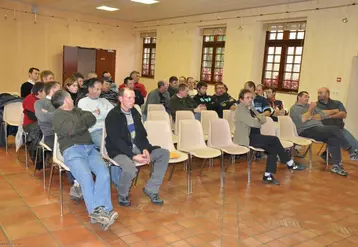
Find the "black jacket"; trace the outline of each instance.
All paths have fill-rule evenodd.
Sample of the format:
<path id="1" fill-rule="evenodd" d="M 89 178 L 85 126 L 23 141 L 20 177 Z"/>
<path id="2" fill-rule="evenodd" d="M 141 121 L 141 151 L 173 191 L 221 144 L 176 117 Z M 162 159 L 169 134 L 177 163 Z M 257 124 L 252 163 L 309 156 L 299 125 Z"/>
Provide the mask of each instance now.
<path id="1" fill-rule="evenodd" d="M 140 106 L 144 104 L 144 98 L 139 90 L 134 90 L 135 94 L 135 104 L 136 104 Z"/>
<path id="2" fill-rule="evenodd" d="M 106 147 L 109 157 L 113 158 L 118 155 L 123 154 L 127 156 L 132 159 L 135 155 L 132 151 L 133 146 L 130 133 L 127 127 L 127 121 L 126 117 L 122 111 L 119 104 L 111 110 L 108 114 L 105 120 L 106 132 L 107 132 L 106 143 Z M 134 143 L 138 149 L 142 152 L 145 148 L 151 153 L 154 149 L 161 148 L 157 146 L 152 146 L 149 142 L 147 138 L 147 133 L 141 121 L 141 116 L 139 112 L 133 107 L 131 110 L 135 128 L 135 134 Z"/>

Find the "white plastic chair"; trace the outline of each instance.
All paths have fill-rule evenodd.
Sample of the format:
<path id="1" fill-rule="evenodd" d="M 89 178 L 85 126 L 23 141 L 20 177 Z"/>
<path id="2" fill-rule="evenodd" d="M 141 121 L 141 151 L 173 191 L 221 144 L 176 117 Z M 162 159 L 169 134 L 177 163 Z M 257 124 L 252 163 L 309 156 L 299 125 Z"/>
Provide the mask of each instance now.
<path id="1" fill-rule="evenodd" d="M 223 113 L 223 119 L 226 119 L 228 122 L 230 127 L 231 133 L 233 133 L 234 135 L 235 131 L 234 115 L 234 111 L 230 110 L 224 110 Z"/>
<path id="2" fill-rule="evenodd" d="M 15 103 L 10 103 L 5 105 L 4 107 L 3 116 L 3 120 L 2 127 L 4 128 L 5 142 L 6 154 L 8 151 L 8 144 L 7 137 L 8 139 L 7 132 L 7 127 L 8 125 L 15 126 L 19 127 L 18 126 L 22 125 L 21 118 L 23 111 L 22 102 L 13 102 Z"/>
<path id="3" fill-rule="evenodd" d="M 161 104 L 148 104 L 148 108 L 147 110 L 148 112 L 155 111 L 164 111 L 164 112 L 166 111 L 164 106 Z"/>
<path id="4" fill-rule="evenodd" d="M 275 125 L 275 124 L 272 118 L 270 117 L 266 117 L 266 121 L 261 127 L 261 134 L 264 135 L 272 136 L 276 136 Z M 284 140 L 282 140 L 279 138 L 281 143 L 284 148 L 285 149 L 289 149 L 293 148 L 294 144 L 292 142 Z"/>
<path id="5" fill-rule="evenodd" d="M 199 158 L 204 159 L 212 159 L 221 156 L 221 151 L 209 147 L 205 144 L 202 127 L 198 120 L 185 119 L 187 120 L 180 120 L 179 125 L 179 139 L 177 147 L 179 150 L 189 154 L 188 177 L 188 194 L 192 193 L 192 156 Z M 224 178 L 223 163 L 221 159 L 220 166 L 221 171 L 220 174 L 221 187 L 225 186 L 224 185 Z"/>
<path id="6" fill-rule="evenodd" d="M 135 103 L 134 108 L 136 108 L 136 109 L 140 114 L 142 117 L 142 111 L 140 106 L 136 104 Z"/>
<path id="7" fill-rule="evenodd" d="M 231 132 L 229 124 L 226 119 L 215 119 L 210 121 L 209 126 L 208 146 L 214 148 L 221 150 L 222 154 L 221 158 L 224 163 L 224 153 L 228 154 L 232 157 L 236 155 L 248 154 L 250 151 L 250 149 L 246 147 L 238 145 L 233 143 L 231 136 Z M 248 182 L 250 182 L 251 174 L 251 169 L 249 161 L 248 163 Z M 226 168 L 225 171 L 228 169 Z"/>
<path id="8" fill-rule="evenodd" d="M 45 155 L 45 151 L 47 151 L 52 152 L 51 148 L 44 142 L 44 137 L 43 137 L 36 149 L 35 161 L 34 170 L 34 175 L 35 177 L 36 170 L 36 166 L 37 162 L 38 154 L 39 149 L 42 149 L 42 154 L 43 172 L 43 185 L 45 189 L 46 187 L 46 174 L 45 170 L 46 166 Z"/>
<path id="9" fill-rule="evenodd" d="M 105 140 L 107 135 L 105 125 L 102 130 L 102 135 L 101 150 L 100 150 L 102 158 L 106 161 L 110 163 L 110 165 L 120 166 L 117 162 L 108 156 L 108 153 L 105 146 Z M 134 162 L 138 170 L 135 180 L 134 185 L 138 184 L 137 183 L 138 178 L 140 170 L 140 166 L 141 167 L 148 164 L 142 164 L 135 162 Z"/>
<path id="10" fill-rule="evenodd" d="M 218 115 L 215 111 L 209 110 L 203 110 L 205 111 L 201 111 L 201 124 L 203 129 L 204 139 L 207 140 L 208 140 L 209 130 L 210 121 L 212 120 L 219 119 Z"/>
<path id="11" fill-rule="evenodd" d="M 166 121 L 169 125 L 171 129 L 171 121 L 169 116 L 167 112 L 165 111 L 148 111 L 147 117 L 147 121 Z M 172 135 L 172 140 L 175 145 L 178 141 L 178 136 L 173 134 Z"/>
<path id="12" fill-rule="evenodd" d="M 148 135 L 148 139 L 151 144 L 153 145 L 160 146 L 160 147 L 168 150 L 172 153 L 176 153 L 179 157 L 174 159 L 169 159 L 169 164 L 173 164 L 171 172 L 168 180 L 171 181 L 173 173 L 175 168 L 175 164 L 183 162 L 187 163 L 188 157 L 188 155 L 175 149 L 172 139 L 172 133 L 170 127 L 167 123 L 167 121 L 153 121 L 150 120 L 145 122 L 145 127 Z"/>
<path id="13" fill-rule="evenodd" d="M 176 117 L 174 134 L 177 135 L 179 135 L 179 124 L 181 120 L 187 120 L 185 119 L 195 120 L 195 117 L 193 112 L 189 111 L 176 111 Z"/>
<path id="14" fill-rule="evenodd" d="M 56 166 L 59 170 L 59 174 L 60 192 L 60 215 L 63 216 L 63 194 L 62 175 L 62 171 L 70 171 L 70 170 L 64 163 L 64 159 L 60 151 L 57 134 L 55 134 L 54 142 L 53 159 L 53 163 L 51 169 L 49 181 L 48 192 L 50 194 L 51 187 L 52 183 L 53 171 Z"/>

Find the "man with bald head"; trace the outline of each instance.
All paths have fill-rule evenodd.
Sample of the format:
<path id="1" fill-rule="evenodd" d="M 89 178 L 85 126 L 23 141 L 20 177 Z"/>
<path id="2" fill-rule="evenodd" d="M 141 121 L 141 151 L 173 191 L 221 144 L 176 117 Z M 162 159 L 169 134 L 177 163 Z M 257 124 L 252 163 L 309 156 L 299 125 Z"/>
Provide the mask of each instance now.
<path id="1" fill-rule="evenodd" d="M 158 146 L 152 146 L 147 139 L 147 133 L 142 123 L 140 114 L 134 106 L 135 100 L 135 94 L 133 90 L 127 87 L 119 89 L 118 98 L 120 103 L 109 112 L 105 121 L 106 131 L 107 129 L 106 146 L 109 157 L 113 159 L 120 167 L 122 171 L 120 177 L 114 178 L 112 174 L 112 180 L 115 184 L 118 195 L 118 200 L 120 205 L 126 207 L 130 206 L 129 191 L 133 180 L 137 173 L 136 164 L 152 164 L 153 169 L 149 180 L 143 191 L 151 200 L 153 204 L 159 205 L 163 205 L 163 200 L 159 198 L 159 188 L 162 182 L 168 166 L 169 158 L 169 151 Z M 111 169 L 120 169 L 116 165 Z M 114 171 L 115 174 L 119 174 L 118 171 Z"/>
<path id="2" fill-rule="evenodd" d="M 344 106 L 341 101 L 331 99 L 330 96 L 330 91 L 327 87 L 323 87 L 318 90 L 318 96 L 317 107 L 322 110 L 333 110 L 337 108 L 338 112 L 332 115 L 328 116 L 328 118 L 322 120 L 323 125 L 331 125 L 338 126 L 341 130 L 343 135 L 348 142 L 355 150 L 358 149 L 358 142 L 356 138 L 346 129 L 344 128 L 345 124 L 343 118 L 344 120 L 347 116 L 347 112 Z M 325 158 L 326 153 L 325 152 L 320 155 Z"/>

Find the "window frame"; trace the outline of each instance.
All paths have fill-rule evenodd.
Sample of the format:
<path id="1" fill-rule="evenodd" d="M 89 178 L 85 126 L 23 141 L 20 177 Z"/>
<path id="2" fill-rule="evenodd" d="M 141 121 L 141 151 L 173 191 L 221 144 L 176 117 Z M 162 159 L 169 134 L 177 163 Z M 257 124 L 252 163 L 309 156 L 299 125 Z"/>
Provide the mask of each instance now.
<path id="1" fill-rule="evenodd" d="M 271 31 L 267 31 L 266 34 L 264 53 L 264 58 L 262 72 L 262 76 L 261 83 L 266 86 L 265 80 L 265 76 L 268 56 L 269 54 L 269 47 L 281 47 L 281 59 L 278 73 L 278 84 L 277 88 L 275 88 L 277 92 L 291 93 L 295 94 L 299 92 L 299 89 L 301 77 L 302 65 L 304 49 L 304 44 L 306 36 L 306 30 L 283 30 L 283 39 L 279 40 L 270 40 Z M 287 63 L 288 47 L 302 47 L 302 52 L 301 57 L 299 74 L 298 85 L 297 89 L 288 89 L 283 87 L 284 83 L 285 72 L 285 67 Z M 294 31 L 299 32 L 304 32 L 304 39 L 289 39 L 290 32 Z"/>
<path id="2" fill-rule="evenodd" d="M 154 71 L 152 74 L 152 70 L 151 68 L 152 64 L 152 60 L 156 61 L 156 56 L 154 59 L 152 58 L 153 54 L 153 49 L 157 50 L 156 49 L 156 37 L 143 37 L 142 39 L 143 45 L 141 67 L 141 77 L 154 79 L 155 73 L 155 67 L 156 65 L 154 63 Z M 144 59 L 145 52 L 144 52 L 147 48 L 150 50 L 149 55 L 149 64 L 148 74 L 144 73 L 144 67 L 143 69 L 144 63 Z M 145 43 L 146 39 L 146 38 L 150 38 L 150 43 Z M 156 50 L 154 54 L 156 55 Z M 155 42 L 152 41 L 155 40 Z"/>
<path id="3" fill-rule="evenodd" d="M 219 48 L 225 48 L 226 38 L 226 34 L 215 34 L 211 35 L 203 35 L 202 53 L 201 58 L 200 76 L 200 80 L 205 82 L 209 84 L 213 84 L 218 83 L 216 82 L 222 82 L 222 78 L 220 81 L 216 81 L 214 80 L 215 76 L 216 54 L 217 53 L 216 49 Z M 211 63 L 212 63 L 211 68 L 211 76 L 210 80 L 206 80 L 202 79 L 203 77 L 203 71 L 204 57 L 205 53 L 204 52 L 205 48 L 213 48 L 212 58 Z M 205 41 L 206 36 L 214 36 L 214 41 Z M 218 36 L 223 36 L 225 37 L 223 41 L 218 41 Z M 222 55 L 225 57 L 225 51 Z M 204 61 L 208 61 L 210 60 L 206 60 Z M 222 76 L 223 78 L 223 74 L 222 72 Z M 225 63 L 225 61 L 222 62 Z"/>

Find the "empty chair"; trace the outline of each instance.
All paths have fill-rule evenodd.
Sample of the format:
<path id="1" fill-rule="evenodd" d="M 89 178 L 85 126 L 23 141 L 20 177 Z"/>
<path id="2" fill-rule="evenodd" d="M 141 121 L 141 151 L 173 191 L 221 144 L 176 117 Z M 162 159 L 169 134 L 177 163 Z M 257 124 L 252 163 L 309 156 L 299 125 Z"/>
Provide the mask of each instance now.
<path id="1" fill-rule="evenodd" d="M 5 105 L 4 107 L 3 116 L 3 121 L 2 126 L 4 129 L 5 140 L 5 144 L 6 152 L 8 151 L 8 146 L 7 137 L 8 139 L 7 132 L 7 126 L 9 125 L 14 126 L 18 126 L 22 125 L 21 116 L 22 118 L 23 111 L 22 102 L 13 102 L 15 103 L 10 103 Z"/>
<path id="2" fill-rule="evenodd" d="M 223 119 L 226 119 L 228 122 L 230 127 L 231 133 L 234 133 L 235 131 L 234 114 L 234 111 L 230 110 L 224 110 L 223 113 Z"/>
<path id="3" fill-rule="evenodd" d="M 189 154 L 188 177 L 188 193 L 192 193 L 192 156 L 199 158 L 204 159 L 212 159 L 221 156 L 221 151 L 209 147 L 205 144 L 202 127 L 199 121 L 194 119 L 187 119 L 185 120 L 180 120 L 179 125 L 179 138 L 177 148 L 181 151 L 185 152 Z M 225 186 L 224 185 L 224 175 L 223 162 L 221 159 L 220 166 L 221 171 L 220 174 L 221 187 Z"/>
<path id="4" fill-rule="evenodd" d="M 166 111 L 164 106 L 161 104 L 148 104 L 148 112 L 153 111 L 164 111 L 164 112 Z"/>
<path id="5" fill-rule="evenodd" d="M 60 215 L 63 216 L 63 195 L 62 176 L 62 171 L 70 171 L 70 170 L 64 163 L 64 159 L 60 151 L 57 134 L 55 134 L 54 144 L 53 155 L 53 164 L 51 168 L 50 176 L 49 181 L 48 193 L 50 193 L 51 189 L 53 173 L 54 167 L 57 167 L 59 169 L 59 173 L 60 193 Z"/>
<path id="6" fill-rule="evenodd" d="M 147 117 L 147 121 L 166 121 L 170 127 L 171 130 L 171 121 L 169 116 L 167 112 L 165 111 L 148 111 Z M 178 136 L 172 134 L 172 140 L 175 145 L 178 141 Z"/>
<path id="7" fill-rule="evenodd" d="M 201 124 L 203 129 L 204 139 L 207 140 L 208 140 L 209 130 L 210 121 L 212 120 L 219 119 L 218 115 L 215 111 L 209 110 L 204 110 L 206 111 L 201 111 Z"/>
<path id="8" fill-rule="evenodd" d="M 215 119 L 210 121 L 209 126 L 208 146 L 214 148 L 218 149 L 222 151 L 222 161 L 224 153 L 226 153 L 232 156 L 245 154 L 249 154 L 250 149 L 233 143 L 231 136 L 230 126 L 226 119 Z M 251 173 L 250 164 L 248 161 L 248 182 L 250 182 Z"/>
<path id="9" fill-rule="evenodd" d="M 275 125 L 275 124 L 272 118 L 270 117 L 266 117 L 266 121 L 261 127 L 261 134 L 263 135 L 276 136 Z M 281 140 L 280 138 L 280 141 L 282 145 L 285 149 L 289 149 L 293 148 L 294 144 L 292 142 L 285 140 Z"/>
<path id="10" fill-rule="evenodd" d="M 141 115 L 142 115 L 142 111 L 140 106 L 136 104 L 134 106 L 136 109 L 140 114 Z"/>
<path id="11" fill-rule="evenodd" d="M 173 164 L 172 170 L 169 177 L 170 182 L 175 168 L 175 164 L 183 162 L 187 162 L 188 158 L 188 155 L 175 149 L 172 139 L 172 132 L 170 126 L 171 125 L 168 125 L 167 121 L 151 121 L 149 120 L 144 123 L 148 135 L 148 139 L 151 144 L 154 145 L 159 146 L 162 148 L 169 150 L 171 154 L 174 154 L 179 157 L 177 157 L 169 160 L 169 164 Z"/>
<path id="12" fill-rule="evenodd" d="M 181 120 L 187 120 L 185 119 L 195 120 L 195 117 L 193 112 L 191 111 L 176 111 L 176 117 L 174 134 L 177 135 L 179 135 L 179 124 Z"/>

